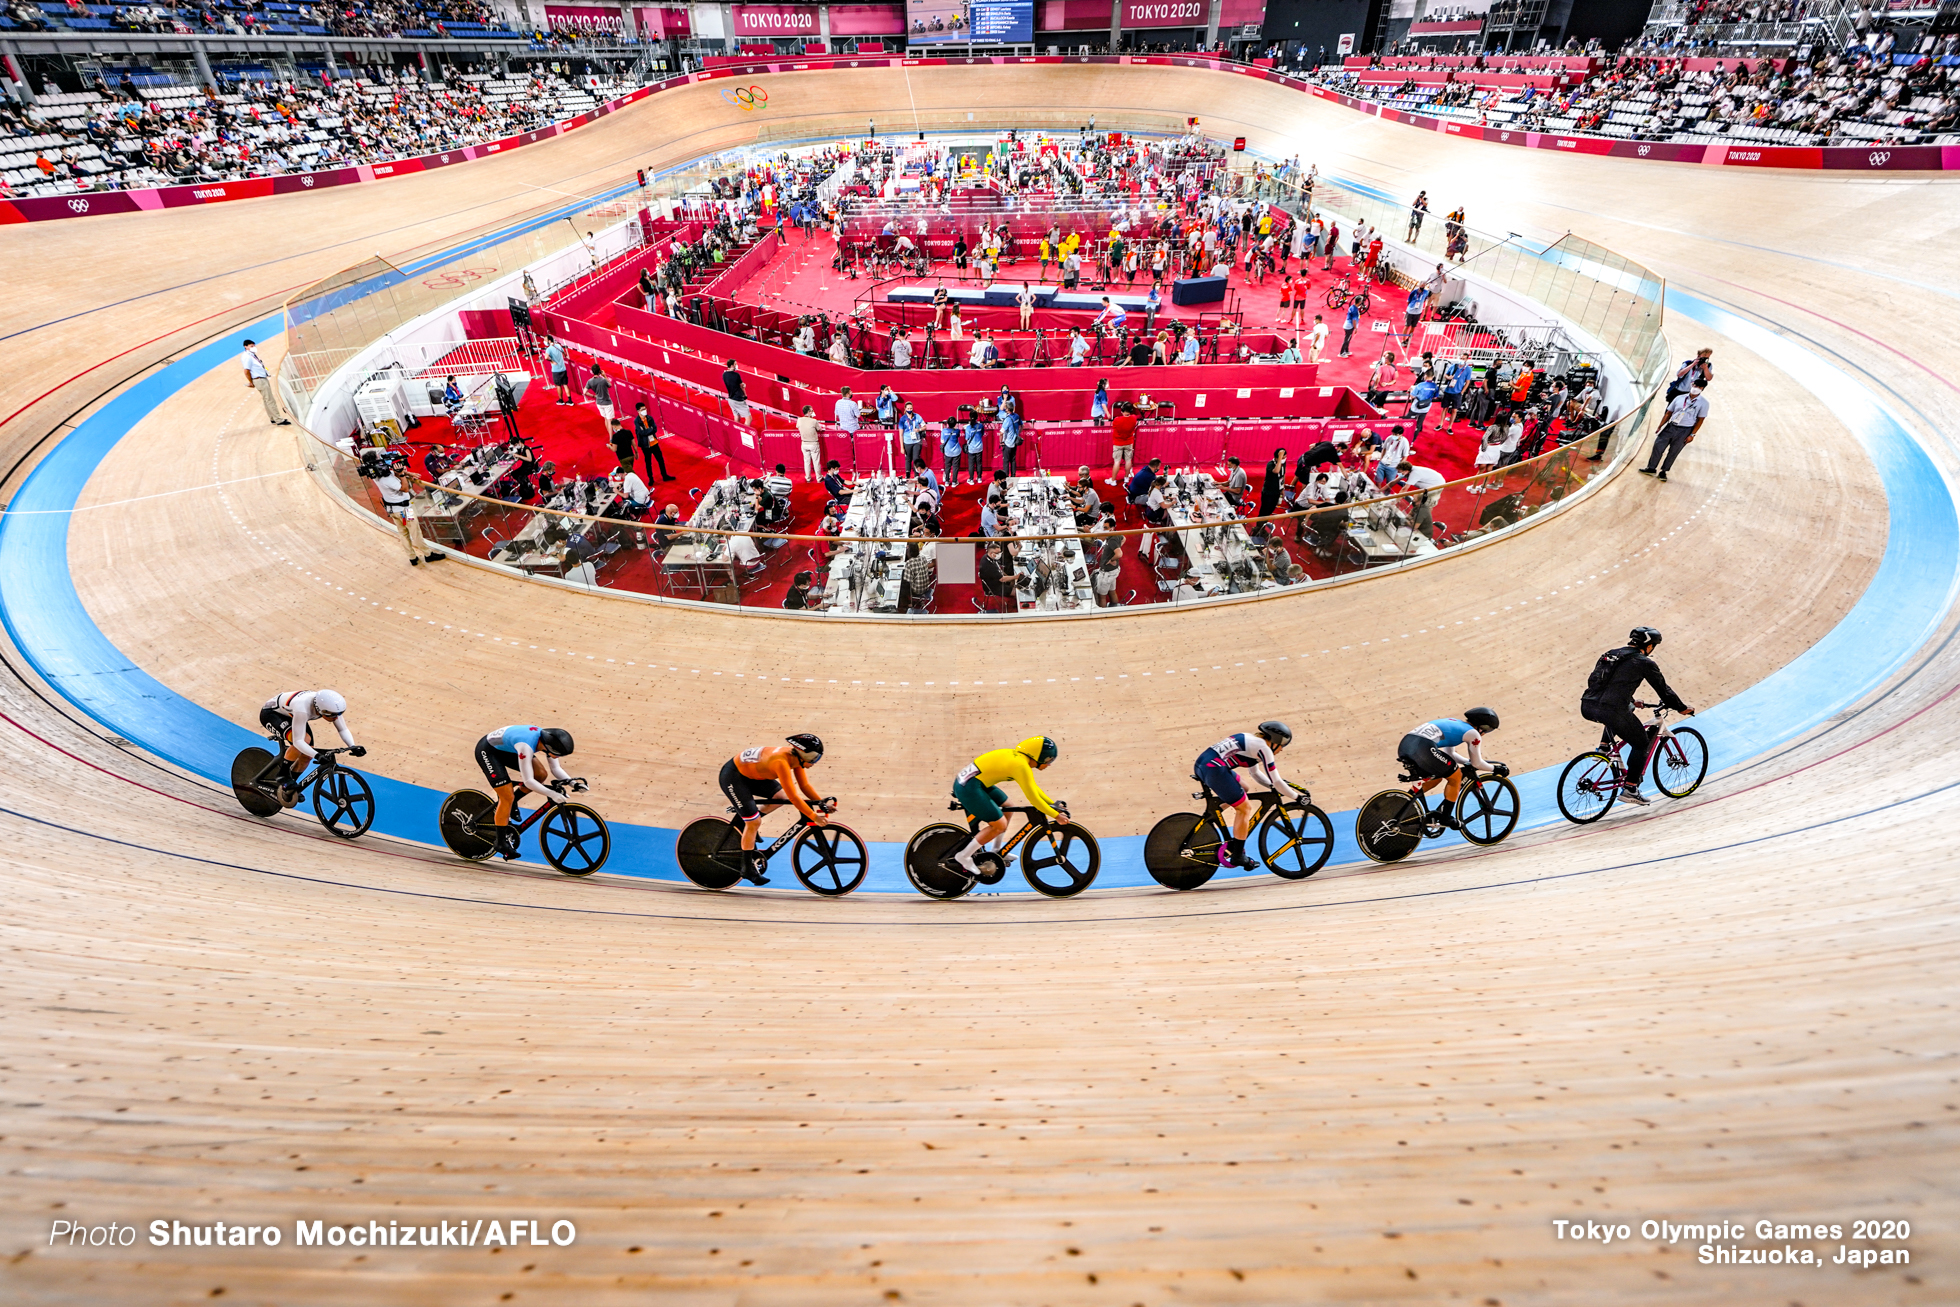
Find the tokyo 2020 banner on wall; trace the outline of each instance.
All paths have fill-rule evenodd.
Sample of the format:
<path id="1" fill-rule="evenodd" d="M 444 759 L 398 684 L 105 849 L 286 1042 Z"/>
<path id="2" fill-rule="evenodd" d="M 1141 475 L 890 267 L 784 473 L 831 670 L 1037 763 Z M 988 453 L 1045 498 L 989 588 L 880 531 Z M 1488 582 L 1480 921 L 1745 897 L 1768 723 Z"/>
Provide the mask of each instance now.
<path id="1" fill-rule="evenodd" d="M 1031 43 L 1034 38 L 1033 0 L 907 0 L 907 43 L 914 46 L 941 43 Z"/>

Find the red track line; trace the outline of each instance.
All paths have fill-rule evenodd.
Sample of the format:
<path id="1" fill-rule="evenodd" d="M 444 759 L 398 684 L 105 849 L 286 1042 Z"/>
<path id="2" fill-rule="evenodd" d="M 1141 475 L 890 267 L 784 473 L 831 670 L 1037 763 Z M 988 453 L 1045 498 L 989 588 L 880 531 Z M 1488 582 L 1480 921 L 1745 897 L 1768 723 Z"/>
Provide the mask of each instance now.
<path id="1" fill-rule="evenodd" d="M 237 305 L 187 322 L 111 356 L 101 359 L 38 395 L 0 420 L 1 428 L 44 399 L 91 372 L 127 354 L 218 316 L 236 311 Z M 260 299 L 294 290 L 311 283 L 299 283 L 261 295 Z"/>
<path id="2" fill-rule="evenodd" d="M 1797 310 L 1880 347 L 1920 369 L 1951 390 L 1960 392 L 1960 386 L 1921 361 L 1887 342 L 1829 316 L 1800 304 L 1758 291 L 1754 288 L 1713 276 L 1711 280 L 1747 293 Z"/>
<path id="3" fill-rule="evenodd" d="M 229 819 L 257 824 L 268 829 L 279 829 L 247 817 L 161 790 L 97 764 L 57 744 L 4 713 L 0 713 L 0 720 L 66 757 L 102 774 L 165 798 Z M 379 850 L 387 856 L 432 863 L 437 860 L 413 854 L 393 852 L 384 847 Z M 330 838 L 292 831 L 286 832 L 314 842 L 329 843 L 346 843 L 336 837 Z"/>

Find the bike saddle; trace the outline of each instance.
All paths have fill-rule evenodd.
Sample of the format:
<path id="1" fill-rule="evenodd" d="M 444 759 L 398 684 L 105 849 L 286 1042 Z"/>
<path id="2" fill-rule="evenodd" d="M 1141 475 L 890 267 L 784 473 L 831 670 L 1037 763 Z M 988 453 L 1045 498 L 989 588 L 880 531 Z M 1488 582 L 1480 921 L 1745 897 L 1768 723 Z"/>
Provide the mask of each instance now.
<path id="1" fill-rule="evenodd" d="M 950 801 L 947 806 L 949 811 L 958 811 L 962 808 L 958 801 Z"/>
<path id="2" fill-rule="evenodd" d="M 1415 783 L 1425 778 L 1412 773 L 1408 767 L 1404 766 L 1398 776 L 1399 781 L 1405 783 Z"/>

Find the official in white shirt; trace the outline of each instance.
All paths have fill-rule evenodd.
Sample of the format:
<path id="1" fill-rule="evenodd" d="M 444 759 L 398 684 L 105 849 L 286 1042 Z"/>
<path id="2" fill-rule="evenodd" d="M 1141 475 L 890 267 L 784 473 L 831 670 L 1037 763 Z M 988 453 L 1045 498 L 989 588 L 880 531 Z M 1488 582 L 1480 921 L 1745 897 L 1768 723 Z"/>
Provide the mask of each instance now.
<path id="1" fill-rule="evenodd" d="M 1678 396 L 1670 403 L 1661 429 L 1657 432 L 1647 465 L 1639 470 L 1646 475 L 1654 475 L 1663 483 L 1680 452 L 1693 440 L 1709 415 L 1709 404 L 1703 396 L 1703 386 L 1695 383 L 1686 394 Z"/>
<path id="2" fill-rule="evenodd" d="M 813 405 L 804 405 L 801 414 L 796 420 L 802 451 L 803 472 L 806 482 L 814 482 L 822 478 L 823 456 L 821 423 L 814 415 Z"/>
<path id="3" fill-rule="evenodd" d="M 1403 426 L 1397 425 L 1382 439 L 1379 451 L 1382 465 L 1386 468 L 1394 468 L 1408 460 L 1412 449 L 1412 444 L 1403 433 Z"/>
<path id="4" fill-rule="evenodd" d="M 257 390 L 262 401 L 269 422 L 276 425 L 290 425 L 290 421 L 280 412 L 267 369 L 255 348 L 255 342 L 249 339 L 244 341 L 240 361 L 248 382 L 248 386 Z"/>
<path id="5" fill-rule="evenodd" d="M 1434 469 L 1422 466 L 1415 466 L 1403 460 L 1397 470 L 1405 489 L 1410 492 L 1411 524 L 1425 535 L 1433 535 L 1434 527 L 1432 512 L 1440 497 L 1440 488 L 1446 484 L 1446 478 Z"/>

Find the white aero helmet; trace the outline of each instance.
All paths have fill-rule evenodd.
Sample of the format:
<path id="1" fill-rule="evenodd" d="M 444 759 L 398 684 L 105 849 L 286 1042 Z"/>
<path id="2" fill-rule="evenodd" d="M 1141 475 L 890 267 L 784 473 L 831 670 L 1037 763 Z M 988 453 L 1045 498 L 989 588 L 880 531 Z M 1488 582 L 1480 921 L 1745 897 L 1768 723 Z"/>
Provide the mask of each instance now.
<path id="1" fill-rule="evenodd" d="M 321 689 L 314 692 L 313 705 L 317 712 L 327 715 L 341 715 L 347 710 L 346 699 L 338 692 L 331 689 Z"/>

